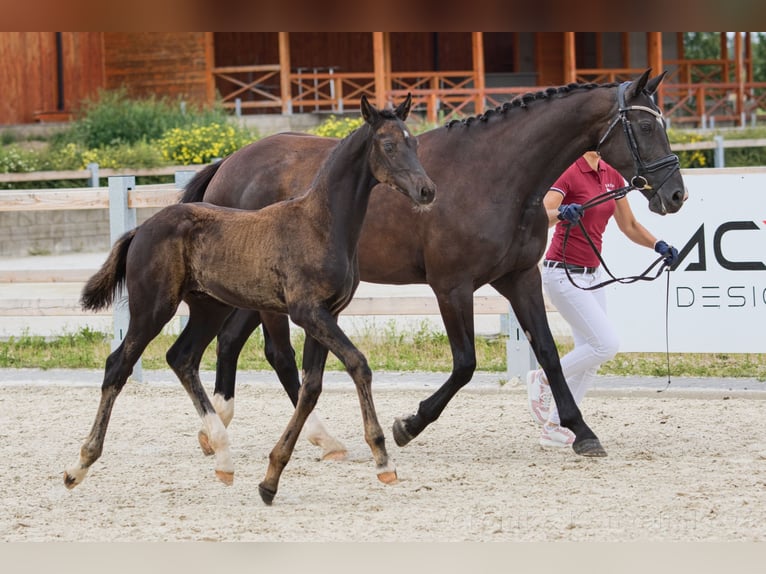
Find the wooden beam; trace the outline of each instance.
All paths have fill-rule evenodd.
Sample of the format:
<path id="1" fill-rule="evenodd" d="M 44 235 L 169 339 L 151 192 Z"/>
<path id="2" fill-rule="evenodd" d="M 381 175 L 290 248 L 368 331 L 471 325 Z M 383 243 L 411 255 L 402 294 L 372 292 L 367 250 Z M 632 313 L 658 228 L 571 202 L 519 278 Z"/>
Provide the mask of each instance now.
<path id="1" fill-rule="evenodd" d="M 205 68 L 205 95 L 208 105 L 212 105 L 215 103 L 216 95 L 215 79 L 214 77 L 213 70 L 215 66 L 215 55 L 214 32 L 204 32 Z"/>
<path id="2" fill-rule="evenodd" d="M 577 77 L 576 62 L 575 32 L 563 32 L 564 38 L 564 61 L 563 63 L 564 83 L 568 83 L 575 82 Z"/>
<path id="3" fill-rule="evenodd" d="M 372 32 L 373 38 L 373 57 L 374 75 L 375 105 L 379 108 L 384 108 L 386 101 L 386 64 L 384 40 L 384 32 Z"/>
<path id="4" fill-rule="evenodd" d="M 278 32 L 280 74 L 280 91 L 282 102 L 282 113 L 288 115 L 292 115 L 292 93 L 290 76 L 291 74 L 290 49 L 289 44 L 289 32 Z"/>
<path id="5" fill-rule="evenodd" d="M 483 113 L 484 103 L 485 77 L 484 55 L 483 40 L 483 32 L 471 32 L 472 40 L 473 70 L 474 87 L 479 91 L 474 97 L 474 102 L 475 114 Z"/>

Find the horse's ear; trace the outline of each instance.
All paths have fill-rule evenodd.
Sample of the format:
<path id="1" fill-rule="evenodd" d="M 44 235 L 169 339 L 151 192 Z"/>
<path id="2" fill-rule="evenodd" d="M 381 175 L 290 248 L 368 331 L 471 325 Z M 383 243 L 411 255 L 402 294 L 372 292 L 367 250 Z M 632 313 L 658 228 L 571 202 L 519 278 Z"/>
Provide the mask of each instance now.
<path id="1" fill-rule="evenodd" d="M 648 79 L 651 72 L 651 67 L 642 74 L 640 78 L 632 83 L 629 89 L 628 94 L 630 100 L 640 94 L 645 88 L 647 84 Z"/>
<path id="2" fill-rule="evenodd" d="M 366 123 L 370 124 L 374 124 L 378 117 L 378 112 L 372 104 L 370 104 L 366 96 L 363 94 L 361 97 L 361 109 L 362 115 Z"/>
<path id="3" fill-rule="evenodd" d="M 653 95 L 656 91 L 667 73 L 666 69 L 662 74 L 648 81 L 645 89 L 649 95 Z"/>
<path id="4" fill-rule="evenodd" d="M 400 120 L 405 121 L 409 114 L 411 107 L 412 102 L 412 98 L 411 93 L 408 93 L 405 101 L 400 104 L 394 111 L 395 114 Z"/>

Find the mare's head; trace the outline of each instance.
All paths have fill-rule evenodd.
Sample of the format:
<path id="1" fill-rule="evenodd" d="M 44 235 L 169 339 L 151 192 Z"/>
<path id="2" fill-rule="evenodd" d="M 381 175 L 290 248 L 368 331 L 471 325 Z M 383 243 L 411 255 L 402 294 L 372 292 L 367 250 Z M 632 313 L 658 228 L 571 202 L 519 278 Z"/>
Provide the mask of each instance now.
<path id="1" fill-rule="evenodd" d="M 409 131 L 404 123 L 409 113 L 412 100 L 409 93 L 406 100 L 393 110 L 377 110 L 363 94 L 361 101 L 362 116 L 373 132 L 372 144 L 369 159 L 370 167 L 374 177 L 380 182 L 386 184 L 408 197 L 418 205 L 426 205 L 434 202 L 436 186 L 426 173 L 417 156 L 418 141 Z"/>
<path id="2" fill-rule="evenodd" d="M 636 81 L 623 83 L 616 88 L 616 113 L 608 129 L 600 138 L 598 149 L 608 162 L 625 174 L 630 173 L 629 182 L 648 199 L 650 210 L 658 214 L 674 213 L 680 209 L 688 196 L 680 171 L 679 159 L 671 151 L 666 131 L 666 125 L 661 112 L 652 99 L 666 73 L 649 80 L 650 70 L 646 70 Z"/>

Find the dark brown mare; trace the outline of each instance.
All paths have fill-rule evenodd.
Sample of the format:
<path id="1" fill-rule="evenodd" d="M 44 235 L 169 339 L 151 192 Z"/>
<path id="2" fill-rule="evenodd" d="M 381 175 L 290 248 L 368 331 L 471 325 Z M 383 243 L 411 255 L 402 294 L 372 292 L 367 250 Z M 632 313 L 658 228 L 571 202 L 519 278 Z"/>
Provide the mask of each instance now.
<path id="1" fill-rule="evenodd" d="M 334 147 L 324 164 L 312 164 L 317 178 L 293 192 L 309 189 L 300 197 L 251 212 L 204 204 L 179 204 L 165 208 L 117 241 L 103 266 L 86 284 L 81 298 L 84 309 L 98 310 L 111 304 L 116 289 L 125 283 L 129 297 L 130 323 L 122 344 L 107 358 L 101 400 L 92 430 L 81 448 L 79 462 L 64 473 L 65 484 L 71 488 L 83 481 L 90 466 L 100 457 L 112 406 L 146 346 L 173 316 L 182 300 L 189 304 L 189 322 L 167 354 L 167 360 L 187 391 L 205 425 L 210 447 L 216 455 L 216 475 L 228 485 L 234 480 L 227 431 L 201 385 L 198 371 L 201 356 L 233 308 L 257 309 L 286 314 L 307 332 L 304 354 L 304 380 L 293 416 L 270 456 L 266 476 L 259 488 L 263 500 L 269 505 L 276 494 L 280 477 L 306 419 L 318 399 L 328 348 L 341 360 L 356 384 L 363 416 L 365 438 L 372 451 L 380 481 L 394 482 L 397 471 L 387 455 L 383 433 L 376 416 L 371 393 L 371 373 L 366 360 L 337 325 L 337 315 L 349 302 L 359 282 L 357 244 L 372 188 L 380 181 L 402 193 L 410 206 L 431 204 L 436 190 L 417 158 L 417 140 L 410 135 L 404 123 L 412 103 L 409 96 L 395 111 L 379 111 L 362 98 L 362 114 L 366 123 Z"/>
<path id="2" fill-rule="evenodd" d="M 404 446 L 438 417 L 456 392 L 470 380 L 476 367 L 472 292 L 488 282 L 510 302 L 551 385 L 562 423 L 576 433 L 575 452 L 596 457 L 606 454 L 595 435 L 584 422 L 563 377 L 554 341 L 547 321 L 538 266 L 547 242 L 547 223 L 541 200 L 558 175 L 586 150 L 597 150 L 647 197 L 651 211 L 662 214 L 679 211 L 686 195 L 677 157 L 671 154 L 662 116 L 651 98 L 665 74 L 649 80 L 649 69 L 637 81 L 606 85 L 570 85 L 529 94 L 483 114 L 420 134 L 420 161 L 439 187 L 440 199 L 428 213 L 419 217 L 402 198 L 386 201 L 382 184 L 374 190 L 358 247 L 362 281 L 392 284 L 428 283 L 435 292 L 452 350 L 454 368 L 449 378 L 434 394 L 420 403 L 417 413 L 394 421 L 393 432 L 397 445 Z M 188 184 L 182 202 L 204 201 L 254 210 L 283 198 L 311 177 L 312 165 L 319 165 L 337 142 L 331 139 L 295 134 L 283 134 L 261 139 L 202 171 Z M 291 397 L 298 397 L 298 380 L 286 317 L 238 311 L 230 316 L 218 338 L 218 360 L 215 395 L 233 404 L 237 358 L 249 334 L 263 321 L 267 356 Z"/>

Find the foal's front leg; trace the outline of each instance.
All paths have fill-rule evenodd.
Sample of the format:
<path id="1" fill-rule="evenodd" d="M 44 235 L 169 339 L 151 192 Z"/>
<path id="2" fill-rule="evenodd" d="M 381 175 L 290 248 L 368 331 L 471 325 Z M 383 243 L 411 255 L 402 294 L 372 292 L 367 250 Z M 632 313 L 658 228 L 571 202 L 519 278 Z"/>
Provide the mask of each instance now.
<path id="1" fill-rule="evenodd" d="M 262 499 L 267 505 L 271 505 L 278 489 L 278 484 L 282 473 L 290 458 L 302 428 L 315 405 L 321 392 L 323 372 L 328 352 L 327 350 L 307 333 L 303 353 L 303 383 L 300 387 L 295 410 L 285 430 L 270 454 L 266 476 L 259 486 L 259 492 Z"/>

